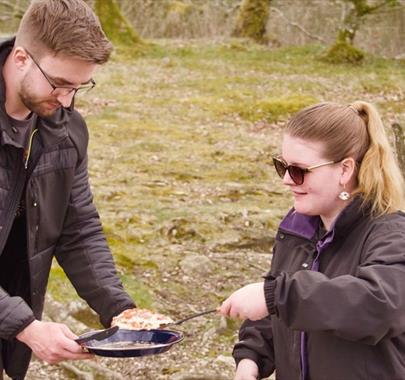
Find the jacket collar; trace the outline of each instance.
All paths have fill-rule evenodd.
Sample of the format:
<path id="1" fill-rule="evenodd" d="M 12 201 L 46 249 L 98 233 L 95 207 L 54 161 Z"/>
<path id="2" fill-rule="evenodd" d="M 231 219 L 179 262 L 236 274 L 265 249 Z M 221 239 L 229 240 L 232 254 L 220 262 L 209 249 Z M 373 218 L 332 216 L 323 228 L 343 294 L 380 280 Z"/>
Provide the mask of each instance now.
<path id="1" fill-rule="evenodd" d="M 280 224 L 280 229 L 286 232 L 299 236 L 308 240 L 315 240 L 321 221 L 320 216 L 310 216 L 298 213 L 293 207 L 284 218 Z M 363 207 L 361 196 L 356 196 L 340 213 L 335 220 L 327 236 L 345 235 L 360 218 L 369 213 L 369 209 L 367 206 Z"/>
<path id="2" fill-rule="evenodd" d="M 33 116 L 36 118 L 36 126 L 38 129 L 44 147 L 48 146 L 55 145 L 68 137 L 68 125 L 72 111 L 73 113 L 73 105 L 69 108 L 60 108 L 50 118 L 41 118 L 36 115 Z M 2 68 L 7 57 L 10 53 L 15 43 L 15 38 L 11 38 L 0 43 L 0 143 L 2 144 L 18 145 L 14 142 L 8 115 L 7 115 L 5 108 L 5 84 L 2 72 Z"/>

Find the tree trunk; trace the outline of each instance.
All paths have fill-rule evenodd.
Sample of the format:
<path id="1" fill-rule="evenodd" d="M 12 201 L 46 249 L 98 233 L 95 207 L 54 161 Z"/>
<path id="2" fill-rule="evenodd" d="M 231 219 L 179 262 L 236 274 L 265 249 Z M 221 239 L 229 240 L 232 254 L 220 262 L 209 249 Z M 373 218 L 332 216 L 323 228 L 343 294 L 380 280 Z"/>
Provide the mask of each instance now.
<path id="1" fill-rule="evenodd" d="M 400 125 L 399 123 L 393 123 L 392 126 L 394 134 L 395 140 L 395 145 L 398 162 L 402 173 L 405 178 L 405 127 Z"/>
<path id="2" fill-rule="evenodd" d="M 355 36 L 361 25 L 365 20 L 366 16 L 377 12 L 382 8 L 398 4 L 398 0 L 382 0 L 374 1 L 364 0 L 344 0 L 348 3 L 350 3 L 351 8 L 345 16 L 342 24 L 338 31 L 337 37 L 335 43 L 330 48 L 323 58 L 325 60 L 332 63 L 351 63 L 355 64 L 363 60 L 364 56 L 363 52 L 354 46 L 354 42 Z"/>
<path id="3" fill-rule="evenodd" d="M 266 25 L 268 20 L 270 4 L 271 0 L 242 0 L 235 28 L 232 34 L 237 37 L 247 37 L 263 43 L 266 30 Z"/>
<path id="4" fill-rule="evenodd" d="M 96 13 L 100 20 L 103 29 L 107 36 L 112 42 L 113 44 L 121 46 L 130 47 L 142 43 L 142 41 L 127 19 L 124 17 L 116 0 L 95 0 L 94 7 Z"/>
<path id="5" fill-rule="evenodd" d="M 351 4 L 351 9 L 347 13 L 344 18 L 342 26 L 338 29 L 337 41 L 345 44 L 353 45 L 354 39 L 357 32 L 365 15 L 369 12 L 369 7 L 366 0 L 347 0 L 345 1 Z"/>

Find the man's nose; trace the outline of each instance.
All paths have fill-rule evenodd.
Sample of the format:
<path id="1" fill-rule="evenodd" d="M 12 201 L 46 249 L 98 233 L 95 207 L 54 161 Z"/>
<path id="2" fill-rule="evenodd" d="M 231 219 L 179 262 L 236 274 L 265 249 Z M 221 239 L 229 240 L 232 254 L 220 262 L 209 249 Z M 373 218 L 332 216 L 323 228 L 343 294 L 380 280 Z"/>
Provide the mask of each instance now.
<path id="1" fill-rule="evenodd" d="M 61 105 L 65 108 L 70 106 L 73 100 L 75 93 L 73 90 L 72 92 L 71 92 L 67 94 L 58 94 L 56 98 Z"/>

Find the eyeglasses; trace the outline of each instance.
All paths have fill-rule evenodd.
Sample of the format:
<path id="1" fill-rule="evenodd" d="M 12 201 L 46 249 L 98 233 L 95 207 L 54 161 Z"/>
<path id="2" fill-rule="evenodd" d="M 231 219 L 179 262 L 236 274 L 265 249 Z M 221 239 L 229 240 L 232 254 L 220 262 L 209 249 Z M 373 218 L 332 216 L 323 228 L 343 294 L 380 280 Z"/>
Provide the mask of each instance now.
<path id="1" fill-rule="evenodd" d="M 303 168 L 293 165 L 289 165 L 279 157 L 273 157 L 273 163 L 277 173 L 283 179 L 287 171 L 292 180 L 295 184 L 300 185 L 304 183 L 304 178 L 305 174 L 311 172 L 312 170 L 320 167 L 337 163 L 338 161 L 330 161 L 309 167 Z"/>
<path id="2" fill-rule="evenodd" d="M 52 88 L 52 90 L 50 94 L 56 94 L 64 96 L 66 96 L 72 93 L 74 97 L 77 93 L 84 93 L 89 91 L 95 87 L 96 83 L 93 79 L 90 79 L 90 82 L 88 84 L 75 88 L 77 87 L 65 86 L 57 86 L 53 84 L 49 77 L 40 66 L 33 57 L 28 51 L 29 50 L 25 49 L 26 52 L 31 59 L 38 68 L 48 82 L 49 84 Z"/>

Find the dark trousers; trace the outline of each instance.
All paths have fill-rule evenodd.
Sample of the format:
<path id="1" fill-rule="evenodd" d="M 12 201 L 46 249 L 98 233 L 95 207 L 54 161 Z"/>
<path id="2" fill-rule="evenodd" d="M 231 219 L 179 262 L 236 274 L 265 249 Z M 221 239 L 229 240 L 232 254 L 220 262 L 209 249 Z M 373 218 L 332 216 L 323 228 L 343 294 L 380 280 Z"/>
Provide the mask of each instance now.
<path id="1" fill-rule="evenodd" d="M 3 251 L 0 255 L 0 286 L 11 296 L 18 296 L 22 298 L 29 304 L 30 300 L 29 273 L 27 258 L 25 214 L 24 212 L 20 216 L 15 218 L 12 228 Z M 14 380 L 23 380 L 28 367 L 31 356 L 31 350 L 24 344 L 15 339 L 11 340 L 6 340 L 0 339 L 0 380 L 4 379 L 4 372 Z"/>

